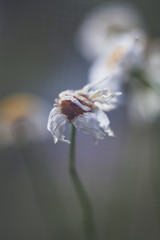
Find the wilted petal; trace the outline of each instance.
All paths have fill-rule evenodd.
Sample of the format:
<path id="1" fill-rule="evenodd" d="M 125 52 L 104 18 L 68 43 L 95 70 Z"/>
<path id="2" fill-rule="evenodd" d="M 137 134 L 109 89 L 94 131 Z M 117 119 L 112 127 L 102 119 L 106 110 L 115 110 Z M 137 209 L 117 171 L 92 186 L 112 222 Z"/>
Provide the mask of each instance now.
<path id="1" fill-rule="evenodd" d="M 64 137 L 63 133 L 65 128 L 66 118 L 63 114 L 60 113 L 60 109 L 57 107 L 56 107 L 52 109 L 49 115 L 47 127 L 48 130 L 52 133 L 54 142 L 55 143 L 59 140 L 65 142 L 70 143 L 69 140 L 65 140 Z"/>
<path id="2" fill-rule="evenodd" d="M 64 97 L 63 97 L 61 101 L 69 100 L 78 106 L 83 110 L 86 111 L 90 111 L 91 109 L 91 108 L 80 103 L 75 97 L 71 96 L 66 96 Z"/>
<path id="3" fill-rule="evenodd" d="M 57 129 L 56 127 L 54 134 L 55 132 L 56 139 L 56 143 L 58 140 L 63 142 L 70 143 L 70 141 L 65 139 L 65 136 L 63 135 L 65 128 L 66 120 L 64 120 L 61 124 L 60 123 L 58 127 L 57 125 Z"/>
<path id="4" fill-rule="evenodd" d="M 103 103 L 107 103 L 116 95 L 112 94 L 114 93 L 109 90 L 111 89 L 100 89 L 98 90 L 97 90 L 91 93 L 90 96 L 91 94 L 91 99 L 93 102 L 97 101 Z"/>
<path id="5" fill-rule="evenodd" d="M 114 134 L 112 130 L 111 130 L 109 126 L 110 122 L 106 114 L 101 110 L 97 110 L 97 118 L 99 122 L 100 127 L 104 130 L 104 132 L 108 134 L 110 136 L 114 136 Z"/>
<path id="6" fill-rule="evenodd" d="M 99 119 L 98 121 L 96 113 L 85 113 L 74 119 L 73 124 L 74 124 L 76 128 L 81 130 L 85 133 L 91 134 L 98 143 L 98 140 L 102 140 L 104 138 L 105 134 L 105 132 L 101 129 Z"/>

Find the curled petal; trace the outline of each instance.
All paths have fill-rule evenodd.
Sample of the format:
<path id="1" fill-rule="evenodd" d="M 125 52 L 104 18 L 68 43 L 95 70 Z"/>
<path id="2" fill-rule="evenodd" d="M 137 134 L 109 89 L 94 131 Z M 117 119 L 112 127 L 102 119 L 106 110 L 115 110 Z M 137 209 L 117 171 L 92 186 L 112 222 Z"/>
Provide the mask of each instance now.
<path id="1" fill-rule="evenodd" d="M 96 141 L 97 144 L 98 140 L 102 140 L 106 134 L 107 132 L 109 136 L 113 136 L 113 134 L 109 127 L 109 121 L 108 117 L 103 113 L 104 112 L 99 110 L 94 113 L 85 113 L 82 115 L 81 115 L 74 119 L 73 124 L 74 124 L 76 128 L 81 130 L 85 133 L 91 134 Z"/>
<path id="2" fill-rule="evenodd" d="M 60 113 L 60 109 L 57 107 L 56 107 L 52 109 L 49 115 L 47 127 L 48 130 L 52 133 L 54 142 L 55 144 L 58 140 L 60 141 L 70 143 L 70 141 L 69 140 L 65 140 L 65 138 L 63 134 L 64 130 L 65 130 L 66 118 L 63 114 Z"/>
<path id="3" fill-rule="evenodd" d="M 78 106 L 83 110 L 86 111 L 90 111 L 91 109 L 91 108 L 80 103 L 77 99 L 72 96 L 67 96 L 63 97 L 61 101 L 70 100 L 71 101 Z"/>
<path id="4" fill-rule="evenodd" d="M 97 118 L 99 122 L 100 127 L 104 130 L 104 132 L 108 134 L 110 136 L 114 136 L 114 134 L 110 127 L 109 126 L 110 122 L 106 114 L 101 110 L 97 110 Z"/>
<path id="5" fill-rule="evenodd" d="M 98 140 L 102 140 L 104 138 L 105 134 L 101 129 L 95 113 L 86 113 L 82 115 L 81 115 L 78 117 L 74 119 L 73 124 L 74 124 L 76 128 L 81 130 L 85 133 L 87 134 L 91 134 L 96 141 L 97 144 Z"/>

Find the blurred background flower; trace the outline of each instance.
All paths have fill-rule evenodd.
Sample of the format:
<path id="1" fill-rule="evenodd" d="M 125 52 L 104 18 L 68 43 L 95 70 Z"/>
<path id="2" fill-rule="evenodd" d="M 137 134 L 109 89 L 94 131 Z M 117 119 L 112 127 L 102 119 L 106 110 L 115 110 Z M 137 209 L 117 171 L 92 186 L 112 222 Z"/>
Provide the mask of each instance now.
<path id="1" fill-rule="evenodd" d="M 160 54 L 160 43 L 157 39 L 156 41 L 151 42 L 145 52 L 145 58 L 143 64 L 137 68 L 133 74 L 133 78 L 131 78 L 130 90 L 130 97 L 129 112 L 132 122 L 133 123 L 134 123 L 145 126 L 145 124 L 153 124 L 153 122 L 157 120 L 160 115 L 160 82 L 159 78 Z"/>
<path id="2" fill-rule="evenodd" d="M 0 105 L 0 132 L 1 136 L 3 136 L 0 140 L 0 146 L 9 145 L 19 142 L 20 143 L 34 141 L 41 141 L 45 139 L 47 135 L 46 127 L 47 119 L 47 115 L 49 108 L 48 104 L 43 100 L 33 95 L 21 93 L 21 94 L 16 93 L 18 94 L 11 95 L 1 100 Z"/>
<path id="3" fill-rule="evenodd" d="M 122 87 L 129 77 L 128 76 L 131 70 L 135 69 L 135 68 L 141 64 L 142 64 L 143 56 L 142 58 L 143 54 L 145 48 L 146 40 L 143 33 L 141 32 L 129 32 L 126 34 L 121 34 L 110 43 L 110 45 L 108 44 L 106 49 L 101 56 L 100 56 L 94 60 L 89 71 L 89 81 L 91 82 L 106 78 L 106 79 L 107 80 L 102 82 L 101 87 L 107 87 L 111 88 L 112 91 L 118 91 L 122 90 Z"/>
<path id="4" fill-rule="evenodd" d="M 95 8 L 91 13 L 86 16 L 86 19 L 81 26 L 77 38 L 77 44 L 80 49 L 85 57 L 92 60 L 93 58 L 97 57 L 102 54 L 105 49 L 109 49 L 113 41 L 122 34 L 127 33 L 131 31 L 140 29 L 142 25 L 142 21 L 141 16 L 137 9 L 131 4 L 104 4 Z"/>
<path id="5" fill-rule="evenodd" d="M 103 81 L 100 87 L 110 87 L 112 91 L 122 91 L 124 94 L 123 104 L 127 106 L 131 123 L 142 126 L 142 122 L 145 124 L 154 122 L 160 113 L 160 109 L 159 105 L 160 97 L 159 66 L 160 62 L 159 51 L 160 46 L 158 40 L 154 40 L 149 37 L 150 34 L 142 27 L 142 21 L 140 21 L 140 14 L 130 5 L 103 5 L 89 15 L 83 23 L 77 35 L 80 40 L 79 45 L 82 53 L 86 58 L 88 56 L 92 61 L 88 76 L 90 82 L 97 81 L 106 77 L 106 81 Z"/>

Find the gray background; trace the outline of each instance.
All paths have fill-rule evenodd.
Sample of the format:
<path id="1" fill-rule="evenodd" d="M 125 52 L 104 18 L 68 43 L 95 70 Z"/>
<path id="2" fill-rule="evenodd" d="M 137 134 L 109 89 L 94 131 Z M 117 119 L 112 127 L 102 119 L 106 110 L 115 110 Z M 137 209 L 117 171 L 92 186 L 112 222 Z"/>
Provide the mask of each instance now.
<path id="1" fill-rule="evenodd" d="M 91 137 L 78 132 L 76 142 L 76 159 L 78 173 L 92 205 L 98 239 L 121 240 L 141 240 L 160 239 L 160 159 L 159 144 L 160 138 L 159 133 L 160 127 L 159 122 L 146 129 L 135 128 L 130 125 L 125 107 L 120 107 L 119 109 L 110 113 L 111 125 L 116 134 L 115 138 L 106 137 L 96 148 Z M 0 2 L 0 84 L 0 99 L 16 92 L 33 93 L 47 101 L 51 109 L 55 98 L 62 90 L 81 88 L 86 82 L 89 65 L 75 48 L 75 34 L 86 13 L 102 1 L 91 0 L 76 0 L 16 1 L 6 0 Z M 47 132 L 48 136 L 46 141 L 26 145 L 22 148 L 17 145 L 4 148 L 0 150 L 0 239 L 5 240 L 43 240 L 84 239 L 83 224 L 83 214 L 68 171 L 68 145 L 63 143 L 53 144 L 51 135 Z M 159 12 L 160 2 L 155 0 L 149 1 L 138 0 L 132 1 L 141 13 L 151 36 L 158 37 L 160 33 L 160 17 Z"/>

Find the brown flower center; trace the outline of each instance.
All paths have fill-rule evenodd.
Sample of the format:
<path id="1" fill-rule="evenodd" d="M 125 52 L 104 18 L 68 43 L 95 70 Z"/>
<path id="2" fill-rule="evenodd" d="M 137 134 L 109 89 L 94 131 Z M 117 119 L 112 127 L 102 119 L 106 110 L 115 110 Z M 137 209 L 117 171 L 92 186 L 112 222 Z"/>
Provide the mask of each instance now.
<path id="1" fill-rule="evenodd" d="M 76 99 L 83 105 L 90 108 L 91 109 L 90 111 L 86 111 L 84 110 L 79 106 L 75 103 L 70 100 L 64 100 L 62 101 L 60 106 L 61 110 L 61 113 L 65 115 L 69 121 L 72 121 L 73 119 L 81 114 L 82 114 L 86 112 L 91 112 L 93 107 L 93 105 L 88 103 L 88 102 L 86 103 L 84 99 L 84 101 L 79 99 L 75 96 L 73 97 Z M 87 98 L 86 99 L 87 101 Z"/>

